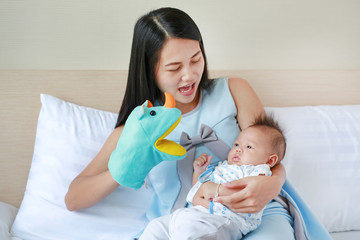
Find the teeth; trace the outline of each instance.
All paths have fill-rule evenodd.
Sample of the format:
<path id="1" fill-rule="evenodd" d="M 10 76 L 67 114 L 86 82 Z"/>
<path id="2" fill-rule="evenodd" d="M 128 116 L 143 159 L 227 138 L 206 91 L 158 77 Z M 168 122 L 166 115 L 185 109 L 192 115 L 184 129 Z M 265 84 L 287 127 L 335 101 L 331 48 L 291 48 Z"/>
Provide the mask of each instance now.
<path id="1" fill-rule="evenodd" d="M 185 86 L 180 88 L 180 92 L 185 93 L 191 91 L 192 87 L 193 84 L 189 84 Z"/>

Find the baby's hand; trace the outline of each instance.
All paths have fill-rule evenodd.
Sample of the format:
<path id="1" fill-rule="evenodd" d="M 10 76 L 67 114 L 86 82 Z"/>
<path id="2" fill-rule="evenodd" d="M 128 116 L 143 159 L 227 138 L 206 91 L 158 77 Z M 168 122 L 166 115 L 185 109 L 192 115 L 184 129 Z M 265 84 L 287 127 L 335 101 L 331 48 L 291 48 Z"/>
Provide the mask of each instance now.
<path id="1" fill-rule="evenodd" d="M 206 153 L 202 153 L 197 159 L 196 158 L 193 164 L 195 172 L 200 173 L 204 172 L 209 164 L 211 163 L 212 155 L 208 156 Z"/>

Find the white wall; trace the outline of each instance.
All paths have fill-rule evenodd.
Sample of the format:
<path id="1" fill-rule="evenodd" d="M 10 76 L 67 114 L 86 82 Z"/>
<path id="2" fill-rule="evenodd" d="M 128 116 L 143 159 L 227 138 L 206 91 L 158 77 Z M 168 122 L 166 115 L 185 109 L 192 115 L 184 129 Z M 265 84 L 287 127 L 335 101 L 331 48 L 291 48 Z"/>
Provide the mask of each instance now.
<path id="1" fill-rule="evenodd" d="M 202 32 L 208 57 L 209 65 L 211 70 L 226 69 L 360 69 L 360 0 L 231 0 L 227 1 L 211 0 L 175 0 L 142 0 L 102 0 L 0 0 L 0 69 L 127 69 L 128 65 L 133 26 L 138 17 L 152 9 L 164 6 L 172 6 L 184 9 L 196 21 Z"/>

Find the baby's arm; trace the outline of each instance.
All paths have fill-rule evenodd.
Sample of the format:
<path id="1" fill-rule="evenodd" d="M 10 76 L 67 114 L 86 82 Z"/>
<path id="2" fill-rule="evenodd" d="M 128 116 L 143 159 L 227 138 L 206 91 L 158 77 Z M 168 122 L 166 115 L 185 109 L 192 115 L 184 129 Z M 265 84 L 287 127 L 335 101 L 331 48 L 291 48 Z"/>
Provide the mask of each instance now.
<path id="1" fill-rule="evenodd" d="M 193 176 L 192 185 L 196 185 L 195 184 L 198 180 L 199 176 L 205 171 L 207 167 L 210 163 L 213 156 L 212 155 L 208 156 L 206 153 L 202 153 L 197 159 L 196 158 L 193 164 L 194 170 Z"/>
<path id="2" fill-rule="evenodd" d="M 193 164 L 194 170 L 192 183 L 193 187 L 198 181 L 200 175 L 205 171 L 207 167 L 210 163 L 212 158 L 212 155 L 209 156 L 205 153 L 201 154 L 197 159 L 196 158 Z M 200 205 L 206 208 L 209 208 L 209 200 L 206 200 L 203 193 L 203 189 L 202 184 L 194 195 L 194 197 L 190 200 L 193 205 Z"/>

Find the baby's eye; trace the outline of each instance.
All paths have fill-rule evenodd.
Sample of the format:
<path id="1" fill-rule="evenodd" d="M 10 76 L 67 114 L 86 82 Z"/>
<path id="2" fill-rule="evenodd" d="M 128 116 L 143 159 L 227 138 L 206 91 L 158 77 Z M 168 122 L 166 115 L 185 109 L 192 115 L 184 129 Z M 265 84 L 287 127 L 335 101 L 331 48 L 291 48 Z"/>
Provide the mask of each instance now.
<path id="1" fill-rule="evenodd" d="M 237 143 L 234 144 L 235 147 L 239 147 L 239 144 Z"/>
<path id="2" fill-rule="evenodd" d="M 253 149 L 253 147 L 249 145 L 247 145 L 248 150 L 249 149 Z"/>

